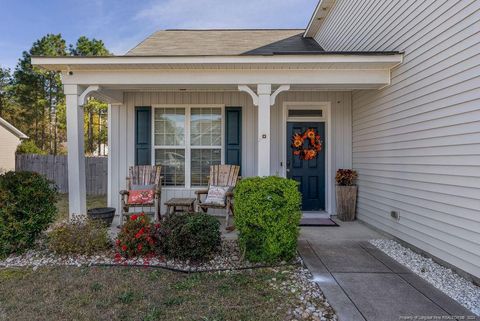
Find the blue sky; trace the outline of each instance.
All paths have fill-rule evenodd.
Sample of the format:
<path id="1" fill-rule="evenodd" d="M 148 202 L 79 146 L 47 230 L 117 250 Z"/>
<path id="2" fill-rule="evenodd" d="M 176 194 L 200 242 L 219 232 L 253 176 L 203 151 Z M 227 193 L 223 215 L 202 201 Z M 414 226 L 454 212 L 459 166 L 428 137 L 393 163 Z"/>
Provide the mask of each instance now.
<path id="1" fill-rule="evenodd" d="M 81 35 L 102 39 L 113 54 L 123 54 L 153 32 L 162 29 L 185 28 L 305 28 L 318 1 L 315 0 L 147 0 L 0 0 L 0 67 L 14 68 L 23 51 L 29 49 L 33 42 L 48 33 L 61 33 L 68 43 L 73 43 Z"/>

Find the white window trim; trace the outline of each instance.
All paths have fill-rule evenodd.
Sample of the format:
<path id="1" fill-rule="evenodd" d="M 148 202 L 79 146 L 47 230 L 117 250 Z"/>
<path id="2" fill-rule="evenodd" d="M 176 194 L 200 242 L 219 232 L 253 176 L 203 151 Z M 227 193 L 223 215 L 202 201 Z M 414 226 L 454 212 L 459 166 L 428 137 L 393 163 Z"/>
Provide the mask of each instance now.
<path id="1" fill-rule="evenodd" d="M 185 186 L 167 186 L 162 189 L 182 190 L 187 189 L 197 189 L 207 187 L 205 186 L 199 186 L 191 187 L 191 149 L 212 149 L 221 148 L 221 164 L 224 164 L 225 142 L 225 104 L 153 104 L 152 106 L 151 129 L 151 137 L 152 145 L 151 160 L 152 164 L 155 164 L 155 149 L 185 149 Z M 193 108 L 221 108 L 221 146 L 190 146 L 191 110 Z M 185 146 L 169 146 L 155 145 L 155 110 L 161 108 L 185 108 Z"/>
<path id="2" fill-rule="evenodd" d="M 287 177 L 286 167 L 287 153 L 287 122 L 325 122 L 326 138 L 326 143 L 325 150 L 326 148 L 325 185 L 325 211 L 330 214 L 332 214 L 332 209 L 334 185 L 332 177 L 332 171 L 331 171 L 333 162 L 332 155 L 332 141 L 331 102 L 327 102 L 284 102 L 282 108 L 283 109 L 282 116 L 281 134 L 282 136 L 282 155 L 281 160 L 283 164 L 281 174 L 283 177 Z M 294 109 L 322 109 L 322 117 L 288 117 L 288 111 Z"/>

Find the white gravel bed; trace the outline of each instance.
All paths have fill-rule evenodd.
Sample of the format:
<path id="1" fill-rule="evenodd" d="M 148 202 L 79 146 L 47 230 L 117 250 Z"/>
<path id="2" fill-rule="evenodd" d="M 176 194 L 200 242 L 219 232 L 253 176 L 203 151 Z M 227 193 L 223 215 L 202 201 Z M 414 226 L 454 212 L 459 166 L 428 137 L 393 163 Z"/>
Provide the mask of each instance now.
<path id="1" fill-rule="evenodd" d="M 93 256 L 77 255 L 64 256 L 55 254 L 45 249 L 40 249 L 30 250 L 20 255 L 12 255 L 3 260 L 0 260 L 0 267 L 31 267 L 35 269 L 41 266 L 85 266 L 100 265 L 143 266 L 160 267 L 188 272 L 242 269 L 260 267 L 265 265 L 260 263 L 252 263 L 245 260 L 242 257 L 236 241 L 230 240 L 224 240 L 220 251 L 208 261 L 199 263 L 179 260 L 167 259 L 161 256 L 149 258 L 139 258 L 115 260 L 115 251 L 113 250 Z M 288 264 L 296 263 L 299 261 L 293 261 Z M 281 266 L 288 263 L 282 262 Z"/>
<path id="2" fill-rule="evenodd" d="M 394 240 L 377 239 L 368 241 L 398 262 L 402 264 L 446 294 L 474 313 L 480 316 L 480 287 L 475 285 L 471 282 L 460 276 L 450 269 L 439 265 L 430 258 L 425 257 L 414 252 L 410 249 L 403 246 Z"/>
<path id="3" fill-rule="evenodd" d="M 300 266 L 292 268 L 273 268 L 274 271 L 281 272 L 284 278 L 281 283 L 275 277 L 269 281 L 269 285 L 272 287 L 294 295 L 294 306 L 289 309 L 286 320 L 292 321 L 296 320 L 309 321 L 336 321 L 337 317 L 333 309 L 327 301 L 321 290 L 313 280 L 311 273 L 306 269 Z"/>

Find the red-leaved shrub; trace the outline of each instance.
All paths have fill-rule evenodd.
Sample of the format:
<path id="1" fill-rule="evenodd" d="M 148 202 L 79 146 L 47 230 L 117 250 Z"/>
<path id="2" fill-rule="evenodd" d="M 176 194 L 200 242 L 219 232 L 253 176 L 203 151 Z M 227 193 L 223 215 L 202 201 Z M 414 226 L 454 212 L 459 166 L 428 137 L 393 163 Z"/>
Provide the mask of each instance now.
<path id="1" fill-rule="evenodd" d="M 123 225 L 121 230 L 117 237 L 116 244 L 117 251 L 116 258 L 122 258 L 141 257 L 152 256 L 155 254 L 155 250 L 159 242 L 158 235 L 159 224 L 152 224 L 147 216 L 143 213 L 138 215 L 131 215 L 127 222 Z"/>

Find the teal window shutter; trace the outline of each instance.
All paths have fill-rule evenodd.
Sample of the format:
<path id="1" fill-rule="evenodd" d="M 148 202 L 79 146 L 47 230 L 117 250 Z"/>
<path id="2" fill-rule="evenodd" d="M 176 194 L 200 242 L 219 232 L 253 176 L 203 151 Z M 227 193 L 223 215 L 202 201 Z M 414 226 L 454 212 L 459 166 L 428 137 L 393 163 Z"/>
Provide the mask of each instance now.
<path id="1" fill-rule="evenodd" d="M 226 107 L 225 112 L 225 164 L 233 165 L 237 165 L 241 166 L 242 158 L 242 107 Z"/>
<path id="2" fill-rule="evenodd" d="M 151 116 L 151 107 L 135 107 L 135 165 L 151 165 L 151 151 L 152 147 L 151 140 Z"/>

